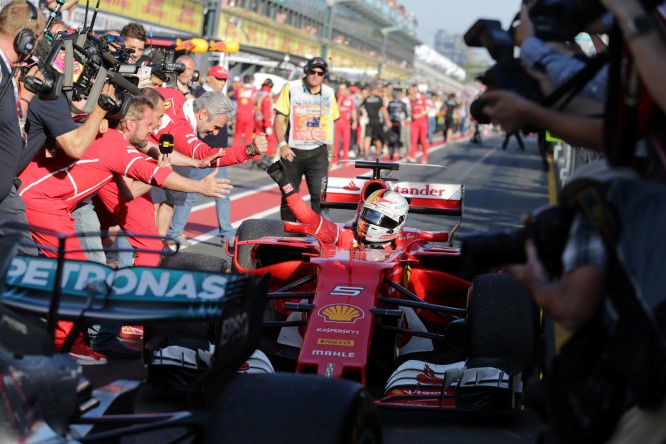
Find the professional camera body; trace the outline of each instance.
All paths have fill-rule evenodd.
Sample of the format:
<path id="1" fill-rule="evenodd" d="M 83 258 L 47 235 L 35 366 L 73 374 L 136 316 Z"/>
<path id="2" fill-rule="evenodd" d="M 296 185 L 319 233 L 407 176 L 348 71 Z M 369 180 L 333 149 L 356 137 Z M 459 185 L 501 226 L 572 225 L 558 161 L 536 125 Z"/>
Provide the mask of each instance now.
<path id="1" fill-rule="evenodd" d="M 471 276 L 487 272 L 494 267 L 509 264 L 526 263 L 525 246 L 525 241 L 530 238 L 534 241 L 539 258 L 548 272 L 553 276 L 559 276 L 562 271 L 561 257 L 567 240 L 571 221 L 571 211 L 561 206 L 546 206 L 535 210 L 529 222 L 521 229 L 507 232 L 463 237 L 462 242 L 461 257 L 463 270 Z"/>
<path id="2" fill-rule="evenodd" d="M 514 57 L 514 46 L 513 37 L 506 31 L 502 29 L 501 23 L 497 20 L 480 19 L 464 34 L 464 42 L 471 47 L 481 47 L 486 48 L 491 56 L 497 63 L 477 79 L 490 89 L 502 89 L 512 91 L 532 101 L 539 103 L 543 102 L 543 95 L 536 80 L 527 74 L 520 61 Z M 490 119 L 482 110 L 487 103 L 481 99 L 477 99 L 470 104 L 470 113 L 477 122 L 483 124 L 490 124 Z"/>
<path id="3" fill-rule="evenodd" d="M 130 75 L 136 71 L 136 65 L 123 63 L 111 54 L 108 43 L 96 37 L 91 32 L 77 32 L 75 33 L 59 33 L 55 35 L 48 35 L 51 45 L 51 49 L 47 57 L 39 61 L 39 67 L 44 78 L 29 76 L 23 78 L 26 88 L 39 96 L 43 100 L 55 100 L 62 92 L 66 95 L 71 110 L 76 113 L 89 114 L 98 101 L 108 112 L 107 116 L 120 118 L 125 114 L 131 102 L 131 94 L 139 94 L 140 91 Z M 106 80 L 118 87 L 114 98 L 102 96 L 101 92 Z M 78 107 L 82 100 L 86 101 L 82 109 Z"/>
<path id="4" fill-rule="evenodd" d="M 163 82 L 163 86 L 167 88 L 175 88 L 177 84 L 177 79 L 180 74 L 185 71 L 186 67 L 183 63 L 174 63 L 175 52 L 171 49 L 161 50 L 152 51 L 152 54 L 142 56 L 138 63 L 138 65 L 151 68 L 151 73 L 159 78 Z"/>

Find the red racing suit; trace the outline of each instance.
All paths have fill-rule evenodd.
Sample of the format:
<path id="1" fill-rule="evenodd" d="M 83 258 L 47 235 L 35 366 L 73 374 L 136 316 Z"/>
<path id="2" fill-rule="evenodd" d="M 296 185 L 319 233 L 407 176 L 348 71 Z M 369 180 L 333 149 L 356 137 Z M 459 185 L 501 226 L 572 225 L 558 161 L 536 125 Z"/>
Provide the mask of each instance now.
<path id="1" fill-rule="evenodd" d="M 333 244 L 342 249 L 350 249 L 356 245 L 355 235 L 353 230 L 346 227 L 342 227 L 331 221 L 322 217 L 312 210 L 310 206 L 306 203 L 297 192 L 286 197 L 286 201 L 290 209 L 299 223 L 310 225 L 315 230 L 311 233 L 316 236 L 320 241 L 326 244 Z"/>
<path id="2" fill-rule="evenodd" d="M 423 155 L 421 160 L 423 163 L 427 162 L 429 144 L 428 146 L 427 133 L 428 128 L 427 107 L 427 99 L 424 95 L 417 93 L 415 98 L 410 98 L 412 116 L 411 129 L 411 150 L 410 157 L 416 159 L 419 139 L 422 146 L 422 151 Z M 422 116 L 415 119 L 414 116 L 418 115 L 423 114 Z"/>
<path id="3" fill-rule="evenodd" d="M 233 146 L 244 146 L 251 143 L 252 136 L 255 124 L 254 112 L 254 96 L 257 92 L 251 85 L 240 85 L 236 91 L 236 98 L 237 102 L 236 117 L 233 142 Z"/>
<path id="4" fill-rule="evenodd" d="M 338 95 L 337 99 L 340 118 L 335 121 L 335 133 L 332 162 L 337 163 L 339 155 L 340 143 L 342 143 L 342 160 L 346 161 L 349 160 L 349 153 L 351 141 L 351 136 L 352 114 L 356 109 L 354 101 L 351 97 L 346 95 L 344 96 Z"/>
<path id="5" fill-rule="evenodd" d="M 263 132 L 267 134 L 268 149 L 265 156 L 272 157 L 275 151 L 277 144 L 277 140 L 273 132 L 273 100 L 271 94 L 271 86 L 264 86 L 261 90 L 257 92 L 254 98 L 255 110 L 255 124 L 254 131 L 256 135 Z M 270 134 L 269 136 L 266 130 L 270 128 Z"/>

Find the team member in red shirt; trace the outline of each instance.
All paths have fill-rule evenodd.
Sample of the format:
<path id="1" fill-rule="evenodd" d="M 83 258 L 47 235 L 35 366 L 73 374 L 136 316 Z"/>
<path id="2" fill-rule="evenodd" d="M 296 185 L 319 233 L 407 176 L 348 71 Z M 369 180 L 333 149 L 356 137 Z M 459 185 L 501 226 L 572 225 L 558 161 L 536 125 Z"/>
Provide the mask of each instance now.
<path id="1" fill-rule="evenodd" d="M 187 100 L 173 122 L 158 132 L 157 139 L 162 134 L 170 134 L 174 136 L 174 150 L 193 159 L 202 160 L 219 153 L 225 153 L 210 166 L 225 166 L 242 163 L 250 158 L 266 153 L 267 145 L 265 134 L 260 134 L 252 141 L 248 140 L 248 145 L 244 146 L 235 144 L 228 148 L 219 147 L 213 148 L 201 140 L 208 135 L 217 135 L 234 114 L 232 101 L 222 93 L 210 91 L 193 100 Z M 167 203 L 170 211 L 158 215 L 158 231 L 161 236 L 167 235 L 173 213 L 173 206 L 183 204 L 186 198 L 185 194 L 169 192 L 167 196 Z M 252 115 L 252 128 L 255 120 Z M 185 171 L 179 173 L 185 176 Z"/>
<path id="2" fill-rule="evenodd" d="M 255 116 L 255 134 L 265 133 L 267 137 L 268 147 L 266 154 L 267 159 L 273 157 L 277 143 L 277 140 L 273 133 L 273 104 L 272 89 L 274 85 L 272 80 L 268 78 L 262 84 L 261 90 L 256 93 L 254 98 Z"/>
<path id="3" fill-rule="evenodd" d="M 243 80 L 244 84 L 238 87 L 235 94 L 237 103 L 235 126 L 234 132 L 233 145 L 237 146 L 250 143 L 255 125 L 254 95 L 258 92 L 251 85 L 253 79 L 251 75 L 244 75 Z"/>
<path id="4" fill-rule="evenodd" d="M 124 175 L 146 183 L 186 192 L 197 192 L 211 196 L 222 197 L 231 187 L 228 180 L 208 177 L 201 181 L 194 181 L 178 175 L 169 168 L 158 167 L 153 159 L 140 152 L 135 148 L 145 146 L 154 126 L 152 103 L 144 97 L 136 96 L 126 115 L 120 122 L 117 129 L 108 131 L 96 139 L 83 156 L 79 160 L 57 157 L 49 160 L 43 154 L 36 156 L 21 174 L 22 185 L 18 192 L 26 204 L 26 212 L 29 223 L 34 226 L 55 229 L 65 234 L 74 233 L 74 220 L 70 214 L 83 199 L 92 194 L 111 180 L 114 173 Z M 67 259 L 87 260 L 84 253 L 70 250 L 81 250 L 80 244 L 76 236 L 67 240 Z M 54 236 L 33 231 L 34 240 L 42 245 L 58 248 L 58 239 Z M 44 247 L 43 252 L 47 257 L 55 257 L 57 253 Z"/>
<path id="5" fill-rule="evenodd" d="M 411 130 L 411 151 L 408 160 L 411 162 L 416 162 L 416 158 L 418 145 L 419 140 L 422 147 L 422 154 L 421 163 L 427 163 L 429 145 L 427 139 L 428 121 L 427 117 L 428 111 L 427 99 L 424 94 L 419 93 L 417 85 L 413 85 L 410 89 L 411 119 L 412 117 Z"/>
<path id="6" fill-rule="evenodd" d="M 80 159 L 76 160 L 63 156 L 47 158 L 43 151 L 35 157 L 20 175 L 22 182 L 19 194 L 25 202 L 27 219 L 32 226 L 53 228 L 64 234 L 75 234 L 75 221 L 71 213 L 81 201 L 112 180 L 114 173 L 126 175 L 143 182 L 189 192 L 199 192 L 206 195 L 221 197 L 231 187 L 228 180 L 216 179 L 212 175 L 200 181 L 194 181 L 178 175 L 169 168 L 160 168 L 153 160 L 135 148 L 145 146 L 154 126 L 152 103 L 142 95 L 134 98 L 124 118 L 119 122 L 118 129 L 109 130 L 96 139 Z M 57 257 L 58 237 L 34 230 L 32 239 L 48 248 L 41 248 L 46 257 Z M 66 259 L 87 260 L 77 236 L 66 240 Z M 59 321 L 55 340 L 56 350 L 62 346 L 74 324 Z"/>
<path id="7" fill-rule="evenodd" d="M 133 265 L 140 266 L 158 266 L 160 258 L 160 253 L 150 253 L 146 251 L 160 251 L 162 247 L 162 240 L 155 237 L 131 236 L 134 234 L 158 236 L 155 218 L 155 208 L 148 192 L 155 187 L 121 175 L 115 175 L 115 178 L 99 190 L 95 199 L 95 209 L 99 217 L 101 224 L 113 216 L 118 224 L 128 235 L 129 244 L 137 250 Z M 142 91 L 155 107 L 153 114 L 153 127 L 158 129 L 165 113 L 165 101 L 161 94 L 154 89 L 146 88 Z M 198 168 L 210 166 L 211 158 L 200 161 L 189 158 L 177 152 L 173 152 L 168 159 L 171 164 L 189 166 Z M 141 151 L 154 158 L 161 159 L 159 151 L 155 145 L 150 143 L 145 148 L 137 147 Z M 221 153 L 214 155 L 216 159 Z"/>
<path id="8" fill-rule="evenodd" d="M 340 145 L 342 142 L 342 161 L 349 161 L 349 153 L 351 141 L 351 131 L 357 129 L 358 119 L 355 102 L 349 94 L 347 84 L 341 83 L 338 88 L 337 95 L 338 106 L 340 114 L 340 118 L 335 121 L 335 137 L 333 149 L 333 157 L 332 161 L 335 165 L 338 161 Z"/>

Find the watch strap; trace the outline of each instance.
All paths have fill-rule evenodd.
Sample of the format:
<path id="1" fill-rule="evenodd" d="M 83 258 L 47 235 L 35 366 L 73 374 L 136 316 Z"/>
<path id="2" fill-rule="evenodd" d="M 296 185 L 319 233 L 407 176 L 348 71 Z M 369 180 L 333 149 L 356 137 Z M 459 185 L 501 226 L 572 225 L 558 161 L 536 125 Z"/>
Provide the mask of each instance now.
<path id="1" fill-rule="evenodd" d="M 652 18 L 645 14 L 641 14 L 634 17 L 628 20 L 623 28 L 623 34 L 626 42 L 649 33 L 655 29 L 655 24 Z"/>

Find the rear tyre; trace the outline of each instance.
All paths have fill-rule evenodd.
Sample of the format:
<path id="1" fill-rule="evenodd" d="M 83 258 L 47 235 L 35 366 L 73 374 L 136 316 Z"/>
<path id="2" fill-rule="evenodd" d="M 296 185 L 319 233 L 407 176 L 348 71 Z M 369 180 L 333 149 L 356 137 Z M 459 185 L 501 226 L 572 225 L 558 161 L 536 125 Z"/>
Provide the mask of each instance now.
<path id="1" fill-rule="evenodd" d="M 508 358 L 510 362 L 509 368 L 501 369 L 511 373 L 522 370 L 522 379 L 527 380 L 536 370 L 540 345 L 540 334 L 539 313 L 529 292 L 514 281 L 506 274 L 488 274 L 476 277 L 473 281 L 471 297 L 468 306 L 468 354 L 470 358 Z"/>
<path id="2" fill-rule="evenodd" d="M 326 379 L 312 375 L 300 375 L 279 373 L 271 375 L 239 375 L 221 392 L 212 412 L 205 438 L 206 443 L 229 442 L 263 442 L 292 444 L 307 443 L 330 444 L 377 444 L 383 442 L 379 415 L 368 391 L 359 384 L 351 381 L 339 379 Z"/>

